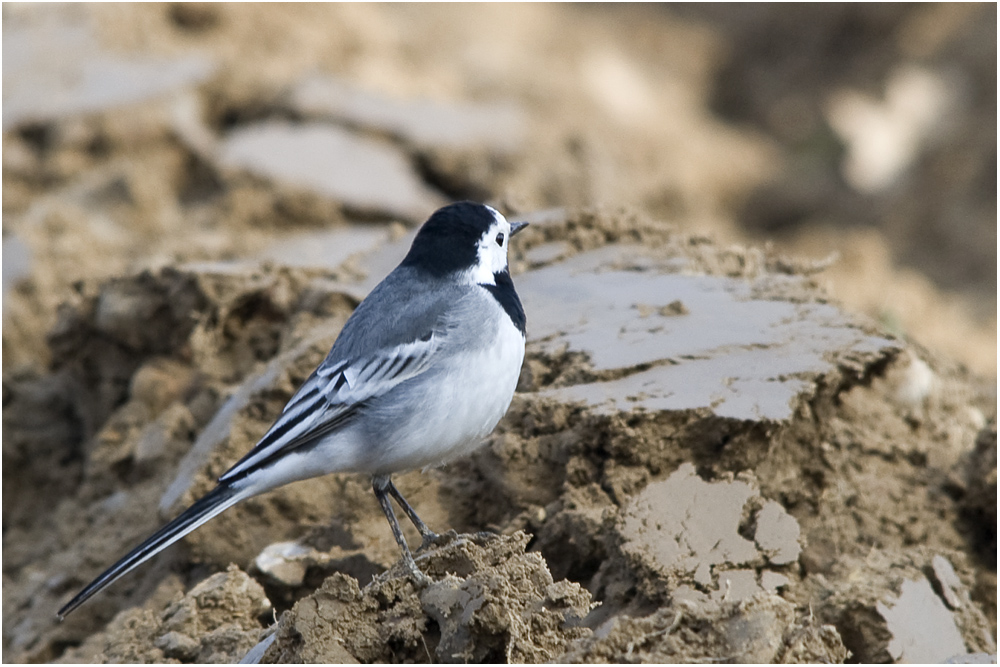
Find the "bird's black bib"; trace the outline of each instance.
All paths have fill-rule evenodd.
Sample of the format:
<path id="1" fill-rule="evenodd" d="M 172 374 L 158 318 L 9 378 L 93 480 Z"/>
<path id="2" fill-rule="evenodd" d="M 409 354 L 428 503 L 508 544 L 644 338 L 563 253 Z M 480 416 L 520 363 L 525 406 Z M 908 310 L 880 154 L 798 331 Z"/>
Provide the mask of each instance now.
<path id="1" fill-rule="evenodd" d="M 515 290 L 514 285 L 508 271 L 504 271 L 494 274 L 494 284 L 480 284 L 491 293 L 507 314 L 515 326 L 522 334 L 526 334 L 526 316 L 519 298 Z"/>

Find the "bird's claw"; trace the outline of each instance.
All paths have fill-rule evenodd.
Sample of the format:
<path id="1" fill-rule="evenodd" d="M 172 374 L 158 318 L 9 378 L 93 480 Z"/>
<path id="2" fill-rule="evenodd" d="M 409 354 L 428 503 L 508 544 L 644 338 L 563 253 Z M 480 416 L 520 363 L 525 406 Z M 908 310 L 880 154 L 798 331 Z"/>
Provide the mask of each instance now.
<path id="1" fill-rule="evenodd" d="M 411 567 L 407 568 L 409 576 L 414 582 L 418 588 L 426 588 L 432 583 L 432 579 L 418 568 L 414 563 Z"/>
<path id="2" fill-rule="evenodd" d="M 420 553 L 425 551 L 432 547 L 438 547 L 443 546 L 451 542 L 457 537 L 457 533 L 453 529 L 441 534 L 430 532 L 424 534 L 421 544 L 415 552 Z"/>
<path id="3" fill-rule="evenodd" d="M 481 546 L 487 542 L 497 538 L 499 534 L 486 531 L 482 531 L 466 535 L 473 542 Z"/>

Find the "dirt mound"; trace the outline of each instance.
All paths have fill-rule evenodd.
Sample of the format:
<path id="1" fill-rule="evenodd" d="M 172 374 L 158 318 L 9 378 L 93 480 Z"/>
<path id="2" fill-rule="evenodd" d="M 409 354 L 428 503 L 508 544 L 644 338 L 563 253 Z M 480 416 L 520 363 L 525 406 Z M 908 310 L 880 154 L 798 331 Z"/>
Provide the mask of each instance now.
<path id="1" fill-rule="evenodd" d="M 5 456 L 25 473 L 9 490 L 22 508 L 60 494 L 42 538 L 35 513 L 8 511 L 7 562 L 10 614 L 33 621 L 13 627 L 7 641 L 22 657 L 68 659 L 237 659 L 257 642 L 260 625 L 205 620 L 177 629 L 177 605 L 229 615 L 201 592 L 237 584 L 205 583 L 161 612 L 179 586 L 236 562 L 258 579 L 255 585 L 237 570 L 242 609 L 267 625 L 275 612 L 281 616 L 263 660 L 572 660 L 649 659 L 840 660 L 850 653 L 870 660 L 927 653 L 894 645 L 929 608 L 954 631 L 935 658 L 992 649 L 990 623 L 974 601 L 985 595 L 977 567 L 983 530 L 969 513 L 980 512 L 986 483 L 969 461 L 990 451 L 980 431 L 992 397 L 959 371 L 921 360 L 920 353 L 824 305 L 808 277 L 774 270 L 784 264 L 766 255 L 677 236 L 641 217 L 589 213 L 544 222 L 525 238 L 524 257 L 551 243 L 565 244 L 561 256 L 516 277 L 529 313 L 537 313 L 517 397 L 507 417 L 482 452 L 439 471 L 402 475 L 398 484 L 429 523 L 465 531 L 488 527 L 513 538 L 455 539 L 420 559 L 436 583 L 418 594 L 406 578 L 374 577 L 396 561 L 396 548 L 365 479 L 350 474 L 296 484 L 238 505 L 60 625 L 50 615 L 86 579 L 201 493 L 251 445 L 321 357 L 354 304 L 335 276 L 296 270 L 164 270 L 84 288 L 51 335 L 52 372 L 6 382 Z M 573 288 L 578 321 L 538 299 L 562 299 Z M 745 323 L 731 335 L 719 329 L 714 311 Z M 24 449 L 41 436 L 53 443 L 29 457 Z M 592 251 L 574 238 L 605 237 Z M 892 616 L 898 605 L 916 605 L 909 617 Z M 73 458 L 56 444 L 80 442 Z M 353 629 L 329 634 L 343 616 Z M 607 235 L 643 241 L 640 250 Z"/>

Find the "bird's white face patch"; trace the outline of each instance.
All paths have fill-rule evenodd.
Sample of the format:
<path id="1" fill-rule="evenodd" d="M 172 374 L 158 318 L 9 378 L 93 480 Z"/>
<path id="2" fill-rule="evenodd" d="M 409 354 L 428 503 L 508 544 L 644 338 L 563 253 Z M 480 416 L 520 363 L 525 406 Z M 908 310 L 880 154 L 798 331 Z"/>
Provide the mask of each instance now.
<path id="1" fill-rule="evenodd" d="M 508 267 L 507 252 L 510 235 L 510 224 L 499 212 L 492 208 L 487 206 L 494 218 L 494 222 L 478 242 L 478 259 L 476 264 L 470 271 L 470 283 L 495 285 L 494 274 L 504 271 Z"/>

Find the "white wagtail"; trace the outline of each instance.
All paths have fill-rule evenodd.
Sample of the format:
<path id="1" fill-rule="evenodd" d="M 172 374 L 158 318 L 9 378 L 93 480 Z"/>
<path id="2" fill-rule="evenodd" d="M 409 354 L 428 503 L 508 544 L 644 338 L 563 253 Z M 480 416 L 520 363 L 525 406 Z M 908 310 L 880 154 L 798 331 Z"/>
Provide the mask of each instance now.
<path id="1" fill-rule="evenodd" d="M 424 547 L 436 538 L 392 483 L 391 473 L 436 466 L 473 451 L 504 415 L 512 399 L 524 355 L 526 317 L 508 270 L 507 254 L 509 239 L 528 224 L 521 222 L 510 223 L 490 206 L 463 201 L 437 210 L 419 230 L 405 259 L 356 307 L 327 356 L 285 406 L 280 416 L 254 448 L 222 476 L 214 489 L 92 581 L 57 613 L 61 619 L 112 582 L 236 503 L 292 482 L 335 472 L 360 472 L 372 475 L 374 493 L 389 522 L 409 573 L 422 584 L 428 580 L 416 566 L 388 499 L 392 495 L 421 534 Z"/>

